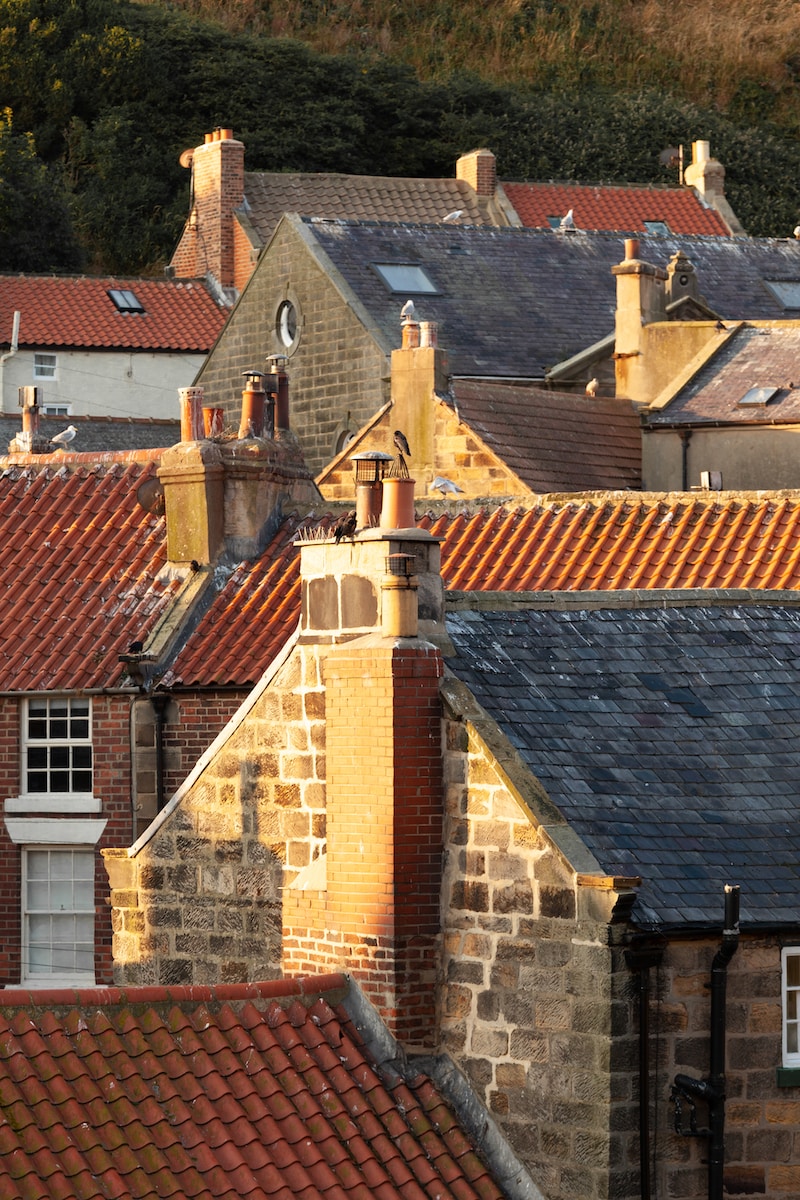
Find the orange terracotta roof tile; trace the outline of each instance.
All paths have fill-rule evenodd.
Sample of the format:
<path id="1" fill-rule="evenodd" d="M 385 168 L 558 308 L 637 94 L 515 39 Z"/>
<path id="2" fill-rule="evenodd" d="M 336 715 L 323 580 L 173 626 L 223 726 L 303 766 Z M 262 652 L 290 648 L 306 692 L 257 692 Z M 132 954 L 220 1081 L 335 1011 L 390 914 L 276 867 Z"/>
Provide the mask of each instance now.
<path id="1" fill-rule="evenodd" d="M 20 312 L 19 345 L 23 347 L 75 347 L 205 353 L 209 351 L 227 318 L 228 311 L 218 305 L 202 281 L 182 281 L 85 277 L 0 275 L 0 329 L 10 329 L 15 310 Z M 144 312 L 121 312 L 109 295 L 111 289 L 132 291 L 141 303 Z"/>
<path id="2" fill-rule="evenodd" d="M 621 494 L 545 500 L 530 506 L 471 507 L 455 505 L 418 512 L 418 524 L 442 540 L 442 576 L 450 591 L 577 591 L 673 588 L 713 588 L 800 589 L 800 494 L 752 497 L 721 494 L 653 496 Z M 249 686 L 257 680 L 297 626 L 300 608 L 299 551 L 294 541 L 301 528 L 327 531 L 335 520 L 330 514 L 307 520 L 288 516 L 258 561 L 237 567 L 162 680 L 163 686 Z"/>
<path id="3" fill-rule="evenodd" d="M 500 1200 L 502 1194 L 431 1078 L 419 1072 L 407 1083 L 373 1065 L 349 1012 L 347 977 L 335 976 L 225 987 L 99 989 L 83 992 L 4 992 L 0 1004 L 0 1177 L 0 1195 L 95 1198 L 131 1195 L 202 1197 L 227 1194 L 275 1200 L 366 1200 L 373 1195 L 395 1200 Z M 191 1106 L 175 1099 L 178 1081 L 190 1074 L 199 1094 Z"/>
<path id="4" fill-rule="evenodd" d="M 562 218 L 571 208 L 576 226 L 581 229 L 625 233 L 647 232 L 645 222 L 665 222 L 670 233 L 728 236 L 730 232 L 718 213 L 704 204 L 692 188 L 544 183 L 503 183 L 504 191 L 517 212 L 524 226 L 548 229 L 551 223 L 550 218 Z"/>
<path id="5" fill-rule="evenodd" d="M 165 520 L 146 513 L 136 502 L 136 488 L 155 473 L 155 462 L 109 462 L 76 468 L 11 466 L 0 473 L 0 524 L 4 548 L 0 570 L 0 594 L 5 601 L 0 610 L 0 691 L 34 691 L 115 686 L 122 676 L 119 658 L 133 640 L 144 640 L 179 589 L 178 581 L 159 582 L 158 575 L 165 563 Z"/>

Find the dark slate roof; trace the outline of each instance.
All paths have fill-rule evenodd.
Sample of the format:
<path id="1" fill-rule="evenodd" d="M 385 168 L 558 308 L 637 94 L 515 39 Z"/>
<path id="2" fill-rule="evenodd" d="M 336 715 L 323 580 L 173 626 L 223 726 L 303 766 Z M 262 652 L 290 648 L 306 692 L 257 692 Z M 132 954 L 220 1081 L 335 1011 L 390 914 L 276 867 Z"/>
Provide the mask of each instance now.
<path id="1" fill-rule="evenodd" d="M 460 379 L 452 384 L 459 417 L 534 493 L 641 488 L 641 428 L 639 415 L 628 400 L 548 390 L 521 384 Z M 458 482 L 458 470 L 456 465 L 452 473 Z"/>
<path id="2" fill-rule="evenodd" d="M 353 986 L 346 976 L 333 976 L 214 987 L 155 987 L 54 992 L 7 990 L 0 997 L 0 1195 L 9 1200 L 104 1200 L 109 1197 L 244 1198 L 251 1200 L 358 1200 L 371 1196 L 384 1200 L 502 1200 L 502 1193 L 437 1086 L 423 1070 L 378 1063 L 379 1034 L 364 1025 L 379 1019 L 353 1003 Z"/>
<path id="3" fill-rule="evenodd" d="M 307 219 L 302 219 L 307 238 L 318 245 L 323 270 L 332 264 L 380 331 L 388 348 L 400 344 L 400 310 L 408 295 L 388 291 L 372 264 L 389 262 L 421 265 L 437 289 L 437 294 L 413 295 L 419 319 L 439 322 L 439 344 L 446 348 L 453 375 L 543 378 L 548 369 L 613 332 L 616 294 L 611 268 L 625 257 L 622 237 L 609 233 L 559 234 L 549 230 L 436 225 L 406 225 Z M 674 252 L 684 251 L 696 268 L 701 292 L 712 309 L 728 319 L 782 319 L 786 313 L 764 284 L 765 279 L 800 280 L 800 241 L 683 236 L 640 237 L 640 259 L 665 268 Z"/>
<path id="4" fill-rule="evenodd" d="M 648 412 L 648 423 L 654 425 L 720 423 L 800 423 L 800 322 L 745 326 L 736 328 L 690 382 L 662 409 Z M 764 403 L 741 403 L 742 398 L 752 389 L 769 389 L 770 396 L 764 395 Z"/>
<path id="5" fill-rule="evenodd" d="M 61 432 L 70 424 L 76 426 L 77 434 L 71 449 L 85 453 L 93 452 L 162 449 L 173 446 L 181 440 L 180 420 L 97 416 L 42 417 L 39 426 L 41 435 L 49 438 Z M 21 412 L 0 414 L 0 455 L 5 454 L 9 444 L 22 430 Z"/>
<path id="6" fill-rule="evenodd" d="M 749 607 L 698 607 L 564 611 L 469 611 L 449 616 L 448 629 L 458 654 L 448 664 L 498 724 L 607 873 L 644 878 L 634 912 L 637 919 L 672 924 L 720 924 L 725 883 L 742 886 L 742 923 L 800 925 L 800 829 L 797 818 L 800 771 L 800 610 L 766 605 Z"/>

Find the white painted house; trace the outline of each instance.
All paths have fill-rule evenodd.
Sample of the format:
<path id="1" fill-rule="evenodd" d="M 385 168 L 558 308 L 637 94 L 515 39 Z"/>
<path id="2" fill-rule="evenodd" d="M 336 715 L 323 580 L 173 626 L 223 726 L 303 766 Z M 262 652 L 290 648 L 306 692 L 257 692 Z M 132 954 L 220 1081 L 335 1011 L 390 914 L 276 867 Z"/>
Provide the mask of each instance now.
<path id="1" fill-rule="evenodd" d="M 0 275 L 0 412 L 17 411 L 20 387 L 37 386 L 42 414 L 56 416 L 101 416 L 131 418 L 178 418 L 178 388 L 190 386 L 228 316 L 228 310 L 203 280 L 162 280 L 89 277 Z"/>

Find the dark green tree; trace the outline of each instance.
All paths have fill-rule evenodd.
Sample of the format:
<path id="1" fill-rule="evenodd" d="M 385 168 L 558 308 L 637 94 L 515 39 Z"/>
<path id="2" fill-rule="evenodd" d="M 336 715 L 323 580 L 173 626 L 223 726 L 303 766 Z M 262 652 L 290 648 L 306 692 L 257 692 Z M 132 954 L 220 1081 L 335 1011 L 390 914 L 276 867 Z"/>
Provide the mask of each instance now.
<path id="1" fill-rule="evenodd" d="M 0 269 L 6 271 L 59 272 L 79 270 L 84 262 L 81 250 L 74 232 L 66 193 L 58 166 L 47 166 L 36 154 L 32 136 L 16 134 L 13 129 L 11 110 L 5 109 L 0 114 Z"/>

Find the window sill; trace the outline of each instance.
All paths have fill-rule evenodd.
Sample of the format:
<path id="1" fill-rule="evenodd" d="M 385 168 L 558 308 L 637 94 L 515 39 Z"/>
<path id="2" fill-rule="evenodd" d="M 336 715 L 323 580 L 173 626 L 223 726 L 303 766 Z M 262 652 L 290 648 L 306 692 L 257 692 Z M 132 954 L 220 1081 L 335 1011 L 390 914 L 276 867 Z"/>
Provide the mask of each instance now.
<path id="1" fill-rule="evenodd" d="M 15 990 L 24 989 L 28 991 L 39 991 L 68 989 L 73 990 L 83 990 L 96 987 L 94 974 L 89 975 L 85 974 L 78 976 L 66 976 L 30 979 L 26 979 L 17 984 L 4 985 L 3 990 Z"/>
<path id="2" fill-rule="evenodd" d="M 99 813 L 102 809 L 102 800 L 86 793 L 52 793 L 44 794 L 39 793 L 8 798 L 5 801 L 5 814 L 61 813 Z"/>
<path id="3" fill-rule="evenodd" d="M 779 1088 L 793 1087 L 800 1087 L 800 1066 L 796 1067 L 778 1067 L 776 1071 L 776 1083 Z"/>

